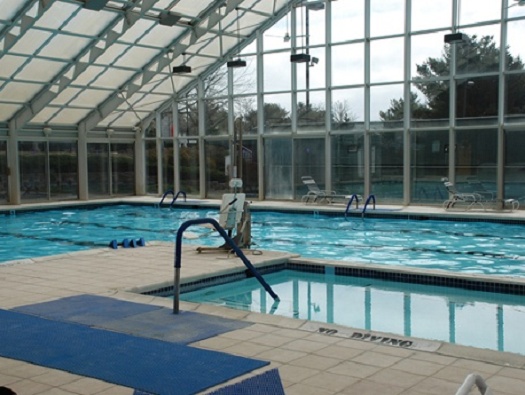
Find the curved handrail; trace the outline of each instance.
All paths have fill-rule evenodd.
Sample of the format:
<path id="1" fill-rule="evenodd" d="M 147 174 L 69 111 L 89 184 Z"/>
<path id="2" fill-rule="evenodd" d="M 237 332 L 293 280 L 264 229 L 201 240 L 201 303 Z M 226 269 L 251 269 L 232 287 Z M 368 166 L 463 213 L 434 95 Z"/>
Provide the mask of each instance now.
<path id="1" fill-rule="evenodd" d="M 175 202 L 179 196 L 179 195 L 183 195 L 185 203 L 186 201 L 186 193 L 183 191 L 178 191 L 176 195 L 174 197 L 170 205 L 171 208 Z"/>
<path id="2" fill-rule="evenodd" d="M 164 200 L 168 194 L 170 194 L 174 196 L 174 191 L 172 190 L 167 190 L 163 195 L 161 200 L 159 204 L 161 206 Z"/>
<path id="3" fill-rule="evenodd" d="M 180 273 L 182 254 L 182 248 L 181 250 L 183 232 L 191 225 L 206 224 L 211 224 L 218 231 L 225 241 L 243 262 L 244 264 L 257 279 L 268 293 L 270 294 L 275 301 L 279 301 L 279 298 L 272 289 L 258 272 L 252 264 L 246 257 L 242 251 L 228 235 L 225 230 L 221 227 L 217 221 L 211 218 L 199 218 L 186 221 L 178 228 L 176 240 L 174 266 L 175 268 L 173 313 L 178 315 L 179 311 L 180 283 Z"/>
<path id="4" fill-rule="evenodd" d="M 356 205 L 356 209 L 358 209 L 358 205 L 359 201 L 358 196 L 355 194 L 353 194 L 350 199 L 348 203 L 347 204 L 345 212 L 345 216 L 346 218 L 349 209 L 355 197 Z"/>
<path id="5" fill-rule="evenodd" d="M 363 209 L 362 214 L 363 215 L 365 214 L 367 207 L 371 200 L 373 200 L 373 208 L 375 211 L 376 201 L 375 195 L 369 195 L 369 196 L 366 201 Z"/>
<path id="6" fill-rule="evenodd" d="M 179 196 L 179 195 L 183 195 L 185 203 L 187 199 L 186 194 L 184 191 L 178 191 L 176 195 L 173 190 L 167 190 L 163 195 L 161 200 L 159 204 L 159 206 L 162 206 L 162 204 L 166 197 L 170 194 L 174 196 L 170 204 L 170 207 L 172 207 L 175 202 Z"/>

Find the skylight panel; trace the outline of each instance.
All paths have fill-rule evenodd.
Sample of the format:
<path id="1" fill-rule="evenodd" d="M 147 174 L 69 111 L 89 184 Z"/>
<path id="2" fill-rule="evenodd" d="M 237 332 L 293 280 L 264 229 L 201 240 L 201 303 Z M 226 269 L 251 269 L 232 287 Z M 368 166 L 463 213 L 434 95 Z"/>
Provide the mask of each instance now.
<path id="1" fill-rule="evenodd" d="M 39 30 L 34 29 L 30 29 L 24 34 L 14 46 L 10 49 L 10 53 L 18 53 L 30 55 L 34 54 L 45 42 L 51 35 L 51 33 Z"/>
<path id="2" fill-rule="evenodd" d="M 103 11 L 93 11 L 84 9 L 72 19 L 63 30 L 68 32 L 93 36 L 97 36 L 117 17 L 117 13 L 101 10 Z"/>
<path id="3" fill-rule="evenodd" d="M 6 122 L 12 118 L 16 113 L 18 111 L 23 107 L 22 105 L 18 105 L 6 103 L 2 103 L 0 107 L 0 121 L 2 122 Z"/>
<path id="4" fill-rule="evenodd" d="M 61 59 L 68 60 L 74 59 L 85 47 L 89 45 L 90 40 L 86 38 L 63 35 L 62 34 L 54 37 L 51 40 L 42 50 L 40 53 L 43 56 Z"/>
<path id="5" fill-rule="evenodd" d="M 21 69 L 17 75 L 17 78 L 24 80 L 31 81 L 48 82 L 52 81 L 62 68 L 63 69 L 67 64 L 60 62 L 34 58 L 31 62 L 27 64 Z"/>
<path id="6" fill-rule="evenodd" d="M 28 101 L 42 88 L 42 84 L 36 84 L 17 82 L 9 82 L 0 92 L 0 101 L 17 102 L 24 103 Z"/>

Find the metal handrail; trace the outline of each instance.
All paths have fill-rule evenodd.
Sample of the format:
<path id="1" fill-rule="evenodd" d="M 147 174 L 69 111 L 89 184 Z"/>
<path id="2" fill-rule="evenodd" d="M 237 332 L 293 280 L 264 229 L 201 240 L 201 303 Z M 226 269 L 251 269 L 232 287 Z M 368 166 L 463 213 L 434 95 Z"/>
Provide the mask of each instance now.
<path id="1" fill-rule="evenodd" d="M 456 393 L 456 395 L 466 395 L 470 394 L 472 388 L 475 384 L 482 395 L 493 395 L 493 393 L 487 385 L 484 379 L 480 375 L 472 373 L 467 376 L 464 382 L 461 386 Z"/>
<path id="2" fill-rule="evenodd" d="M 369 196 L 366 201 L 363 209 L 362 214 L 363 215 L 365 214 L 367 207 L 371 200 L 373 200 L 373 208 L 375 211 L 376 201 L 375 195 L 369 195 Z"/>
<path id="3" fill-rule="evenodd" d="M 168 194 L 170 194 L 174 196 L 174 191 L 172 190 L 167 190 L 163 195 L 159 205 L 161 206 L 164 200 Z"/>
<path id="4" fill-rule="evenodd" d="M 184 191 L 178 191 L 176 195 L 173 190 L 169 190 L 165 192 L 159 204 L 159 206 L 162 206 L 162 204 L 167 195 L 170 194 L 174 196 L 171 203 L 170 202 L 170 207 L 172 207 L 175 202 L 179 196 L 179 195 L 183 195 L 185 203 L 187 199 L 186 194 Z"/>
<path id="5" fill-rule="evenodd" d="M 355 197 L 356 205 L 356 209 L 358 209 L 359 198 L 358 197 L 356 194 L 353 194 L 350 199 L 348 203 L 347 204 L 345 212 L 345 216 L 346 218 L 349 209 Z"/>
<path id="6" fill-rule="evenodd" d="M 272 297 L 275 301 L 279 301 L 279 297 L 275 293 L 269 285 L 259 273 L 232 239 L 220 225 L 217 221 L 211 218 L 201 218 L 185 221 L 180 227 L 177 232 L 176 240 L 174 265 L 175 269 L 174 278 L 174 291 L 173 314 L 179 314 L 180 288 L 180 274 L 182 254 L 182 236 L 184 231 L 191 225 L 210 224 L 218 231 L 225 241 L 237 255 L 248 269 L 264 288 Z"/>

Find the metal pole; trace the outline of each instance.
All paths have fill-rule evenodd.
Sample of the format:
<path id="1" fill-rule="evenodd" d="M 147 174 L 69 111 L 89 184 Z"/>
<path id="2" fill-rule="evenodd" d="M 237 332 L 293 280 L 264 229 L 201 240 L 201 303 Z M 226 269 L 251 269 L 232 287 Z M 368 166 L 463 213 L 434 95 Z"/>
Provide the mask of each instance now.
<path id="1" fill-rule="evenodd" d="M 180 289 L 180 267 L 176 267 L 175 269 L 174 276 L 174 288 L 173 309 L 173 313 L 178 315 L 179 311 Z"/>

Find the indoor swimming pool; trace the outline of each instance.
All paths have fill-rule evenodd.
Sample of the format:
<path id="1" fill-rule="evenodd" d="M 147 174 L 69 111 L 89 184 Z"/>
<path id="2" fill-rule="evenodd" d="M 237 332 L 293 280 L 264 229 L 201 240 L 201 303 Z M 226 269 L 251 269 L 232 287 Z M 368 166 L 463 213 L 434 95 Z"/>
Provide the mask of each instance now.
<path id="1" fill-rule="evenodd" d="M 306 213 L 292 213 L 252 210 L 252 249 L 285 251 L 297 253 L 303 257 L 364 263 L 399 265 L 429 269 L 442 269 L 460 272 L 520 276 L 525 276 L 525 256 L 522 247 L 525 237 L 525 225 L 488 222 L 462 222 L 433 220 L 381 219 L 351 217 Z M 218 208 L 159 208 L 152 205 L 126 205 L 122 204 L 82 208 L 68 208 L 27 212 L 9 212 L 2 215 L 3 226 L 0 230 L 0 262 L 79 251 L 87 249 L 107 247 L 112 240 L 122 243 L 123 239 L 174 242 L 179 226 L 187 220 L 199 218 L 218 218 Z M 182 239 L 185 244 L 212 246 L 222 245 L 223 241 L 218 234 L 205 227 L 194 226 L 189 229 L 193 237 Z"/>
<path id="2" fill-rule="evenodd" d="M 181 294 L 181 300 L 218 305 L 226 307 L 323 323 L 336 324 L 346 327 L 407 337 L 447 342 L 480 348 L 525 354 L 525 344 L 522 338 L 522 329 L 525 324 L 525 296 L 475 291 L 449 287 L 423 285 L 321 273 L 314 273 L 291 270 L 283 270 L 263 276 L 281 300 L 276 302 L 268 295 L 254 277 Z M 396 337 L 387 334 L 387 340 Z"/>

